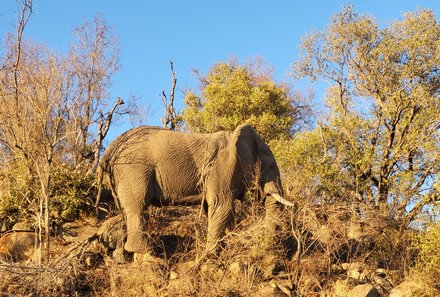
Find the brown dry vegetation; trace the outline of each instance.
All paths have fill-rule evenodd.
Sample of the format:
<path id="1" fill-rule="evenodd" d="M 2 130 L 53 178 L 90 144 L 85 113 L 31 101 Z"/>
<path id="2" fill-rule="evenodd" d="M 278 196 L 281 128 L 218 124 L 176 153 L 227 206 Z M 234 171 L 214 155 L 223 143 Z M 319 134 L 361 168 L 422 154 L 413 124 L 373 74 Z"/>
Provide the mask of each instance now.
<path id="1" fill-rule="evenodd" d="M 68 296 L 77 294 L 83 296 L 325 296 L 341 296 L 357 285 L 367 283 L 373 284 L 382 296 L 387 296 L 391 289 L 403 280 L 405 267 L 411 260 L 411 255 L 407 255 L 408 234 L 397 229 L 388 221 L 372 209 L 365 218 L 360 219 L 354 210 L 338 206 L 322 208 L 306 203 L 297 204 L 296 209 L 285 209 L 275 244 L 267 242 L 261 222 L 264 212 L 257 202 L 248 202 L 243 205 L 236 203 L 237 216 L 235 227 L 231 228 L 223 240 L 222 249 L 218 256 L 203 260 L 197 267 L 196 262 L 203 250 L 206 233 L 206 219 L 198 207 L 176 207 L 150 208 L 148 212 L 148 231 L 156 259 L 146 258 L 137 254 L 128 254 L 120 249 L 124 239 L 124 224 L 121 216 L 114 217 L 104 223 L 107 227 L 99 229 L 102 223 L 90 218 L 60 226 L 58 234 L 53 236 L 53 261 L 46 266 L 35 266 L 31 260 L 15 264 L 0 264 L 1 284 L 0 290 L 3 294 L 20 295 Z"/>

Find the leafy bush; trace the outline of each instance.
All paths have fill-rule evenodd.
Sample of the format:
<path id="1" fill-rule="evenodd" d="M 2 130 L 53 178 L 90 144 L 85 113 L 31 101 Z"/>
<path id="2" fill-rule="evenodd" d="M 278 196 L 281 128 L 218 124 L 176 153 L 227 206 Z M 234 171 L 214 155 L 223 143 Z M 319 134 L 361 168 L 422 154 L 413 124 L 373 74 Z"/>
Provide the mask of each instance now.
<path id="1" fill-rule="evenodd" d="M 52 210 L 57 219 L 63 221 L 71 221 L 78 217 L 78 216 L 82 211 L 89 212 L 91 203 L 90 199 L 96 196 L 96 188 L 94 184 L 94 176 L 83 172 L 80 170 L 69 170 L 69 168 L 59 167 L 53 171 L 52 190 L 51 197 L 52 195 Z"/>
<path id="2" fill-rule="evenodd" d="M 42 196 L 40 188 L 36 182 L 33 173 L 29 172 L 27 167 L 15 164 L 14 169 L 7 168 L 0 172 L 1 176 L 0 184 L 1 188 L 0 195 L 0 222 L 7 222 L 9 227 L 19 221 L 33 221 L 36 214 L 39 214 L 39 202 Z M 90 203 L 89 200 L 96 196 L 96 188 L 94 184 L 94 176 L 87 174 L 80 170 L 72 170 L 68 167 L 59 166 L 53 169 L 51 180 L 51 191 L 50 196 L 51 216 L 59 222 L 66 221 L 71 221 L 78 217 L 81 212 L 88 212 Z"/>
<path id="3" fill-rule="evenodd" d="M 426 230 L 419 234 L 413 244 L 414 249 L 416 250 L 418 254 L 416 263 L 412 271 L 415 277 L 421 280 L 428 285 L 427 292 L 431 297 L 440 293 L 440 277 L 439 279 L 440 271 L 440 223 L 437 222 L 430 225 Z"/>
<path id="4" fill-rule="evenodd" d="M 36 186 L 32 174 L 27 166 L 24 162 L 11 162 L 9 166 L 5 166 L 0 172 L 0 222 L 8 221 L 11 224 L 23 219 L 29 218 L 34 210 L 38 207 L 37 203 L 33 203 L 39 195 L 39 190 Z"/>

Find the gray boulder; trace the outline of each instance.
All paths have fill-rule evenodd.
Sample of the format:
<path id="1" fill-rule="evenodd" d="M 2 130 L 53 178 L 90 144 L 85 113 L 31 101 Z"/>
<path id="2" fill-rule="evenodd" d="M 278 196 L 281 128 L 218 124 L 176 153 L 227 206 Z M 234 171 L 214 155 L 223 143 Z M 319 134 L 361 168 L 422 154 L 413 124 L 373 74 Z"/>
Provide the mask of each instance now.
<path id="1" fill-rule="evenodd" d="M 374 287 L 370 284 L 362 284 L 364 285 L 359 285 L 355 287 L 349 292 L 348 296 L 365 297 L 380 297 L 379 293 L 375 287 Z"/>
<path id="2" fill-rule="evenodd" d="M 403 282 L 391 290 L 389 297 L 402 297 L 419 296 L 423 296 L 423 285 L 415 281 L 411 280 L 408 280 Z"/>

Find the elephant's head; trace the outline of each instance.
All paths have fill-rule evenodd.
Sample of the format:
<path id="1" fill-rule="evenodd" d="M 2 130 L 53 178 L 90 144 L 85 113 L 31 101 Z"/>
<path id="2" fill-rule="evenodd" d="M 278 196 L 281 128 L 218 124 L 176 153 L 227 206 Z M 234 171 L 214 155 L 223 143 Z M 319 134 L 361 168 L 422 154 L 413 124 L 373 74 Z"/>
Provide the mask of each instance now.
<path id="1" fill-rule="evenodd" d="M 268 208 L 273 207 L 276 201 L 288 206 L 294 206 L 291 202 L 283 198 L 283 190 L 278 167 L 274 156 L 268 145 L 264 142 L 254 129 L 249 125 L 242 125 L 237 127 L 233 133 L 233 142 L 236 146 L 238 160 L 237 164 L 244 175 L 247 185 L 251 184 L 253 180 L 257 177 L 260 192 L 266 197 L 266 205 Z"/>

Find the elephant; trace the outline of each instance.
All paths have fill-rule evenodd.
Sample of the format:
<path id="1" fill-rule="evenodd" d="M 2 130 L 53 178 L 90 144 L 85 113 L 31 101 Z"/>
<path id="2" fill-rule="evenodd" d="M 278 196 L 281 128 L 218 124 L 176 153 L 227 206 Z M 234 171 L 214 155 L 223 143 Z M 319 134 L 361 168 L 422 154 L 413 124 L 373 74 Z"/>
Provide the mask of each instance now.
<path id="1" fill-rule="evenodd" d="M 232 132 L 194 133 L 173 131 L 159 127 L 143 126 L 129 130 L 114 140 L 107 148 L 100 161 L 98 171 L 102 177 L 104 173 L 108 178 L 113 196 L 122 209 L 127 226 L 127 239 L 124 246 L 126 251 L 137 253 L 151 253 L 147 240 L 143 215 L 146 206 L 189 205 L 201 204 L 207 215 L 208 226 L 205 252 L 215 250 L 226 229 L 233 220 L 234 199 L 243 199 L 245 192 L 253 183 L 255 176 L 259 171 L 258 186 L 260 191 L 265 198 L 265 219 L 275 232 L 277 223 L 276 218 L 279 213 L 280 203 L 290 206 L 294 205 L 284 198 L 279 169 L 274 156 L 269 147 L 250 125 L 241 125 Z"/>

